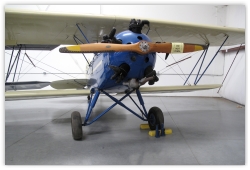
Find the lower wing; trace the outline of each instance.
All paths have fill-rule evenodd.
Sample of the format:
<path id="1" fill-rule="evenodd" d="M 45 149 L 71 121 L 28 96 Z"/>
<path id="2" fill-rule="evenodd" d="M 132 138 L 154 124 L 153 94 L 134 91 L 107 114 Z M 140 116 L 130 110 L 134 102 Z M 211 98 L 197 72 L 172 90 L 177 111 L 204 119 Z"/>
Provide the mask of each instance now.
<path id="1" fill-rule="evenodd" d="M 207 90 L 221 87 L 223 85 L 217 84 L 210 84 L 206 85 L 200 85 L 184 86 L 162 86 L 146 87 L 140 87 L 141 94 L 142 93 L 165 93 L 182 92 L 186 92 L 202 90 Z"/>
<path id="2" fill-rule="evenodd" d="M 61 80 L 50 82 L 32 81 L 22 82 L 6 82 L 5 85 L 5 91 L 14 90 L 25 90 L 36 89 L 40 89 L 49 85 L 54 88 L 57 89 L 82 89 L 87 86 L 91 86 L 91 84 L 95 83 L 94 80 L 90 79 L 68 79 L 64 80 Z"/>
<path id="3" fill-rule="evenodd" d="M 5 92 L 5 99 L 22 98 L 39 97 L 46 97 L 63 96 L 68 96 L 77 95 L 86 96 L 90 94 L 90 90 L 89 89 L 85 89 L 79 90 L 73 89 L 75 90 L 40 90 L 22 91 L 11 91 Z"/>
<path id="4" fill-rule="evenodd" d="M 5 92 L 5 99 L 21 98 L 38 97 L 45 97 L 64 96 L 70 96 L 74 95 L 75 96 L 77 95 L 82 96 L 86 96 L 90 94 L 90 90 L 88 89 L 82 89 L 80 90 L 72 89 L 70 90 L 42 90 L 22 91 L 11 91 Z M 217 88 L 221 87 L 221 85 L 217 84 L 212 84 L 208 85 L 204 85 L 186 86 L 169 86 L 141 87 L 140 88 L 141 93 L 161 93 L 166 92 L 164 93 L 179 92 L 187 92 L 201 90 L 205 90 Z"/>
<path id="5" fill-rule="evenodd" d="M 50 82 L 46 82 L 34 81 L 29 81 L 27 82 L 6 82 L 5 85 L 5 91 L 14 90 L 23 90 L 36 89 L 40 89 L 49 85 L 50 85 Z"/>
<path id="6" fill-rule="evenodd" d="M 83 88 L 90 86 L 94 81 L 90 79 L 68 79 L 66 80 L 62 80 L 50 82 L 40 82 L 36 81 L 24 82 L 17 82 L 5 83 L 5 99 L 12 98 L 25 98 L 44 97 L 65 96 L 76 95 L 89 95 L 91 90 Z M 33 89 L 40 89 L 49 85 L 58 90 L 30 90 Z M 23 90 L 19 91 L 12 91 L 14 90 Z M 24 90 L 26 90 L 28 91 L 23 91 Z M 78 89 L 80 90 L 75 90 Z"/>

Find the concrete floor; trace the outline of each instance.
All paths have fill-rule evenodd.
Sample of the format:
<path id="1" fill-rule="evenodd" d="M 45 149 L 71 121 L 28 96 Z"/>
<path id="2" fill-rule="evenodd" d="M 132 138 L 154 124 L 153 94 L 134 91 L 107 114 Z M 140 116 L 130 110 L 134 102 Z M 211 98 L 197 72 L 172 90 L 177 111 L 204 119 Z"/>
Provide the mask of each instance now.
<path id="1" fill-rule="evenodd" d="M 135 165 L 139 164 L 168 165 L 240 165 L 245 164 L 245 107 L 222 98 L 186 97 L 144 97 L 145 104 L 147 109 L 156 106 L 160 107 L 164 113 L 165 121 L 165 128 L 172 128 L 173 134 L 160 138 L 150 137 L 147 130 L 140 130 L 139 125 L 144 122 L 142 121 L 119 106 L 117 106 L 92 125 L 83 128 L 84 138 L 82 141 L 74 141 L 72 137 L 71 130 L 70 116 L 72 111 L 79 111 L 84 118 L 87 106 L 86 97 L 65 97 L 63 98 L 37 99 L 25 100 L 5 101 L 5 165 L 50 165 L 54 164 L 59 165 L 93 164 L 112 165 Z M 114 102 L 102 95 L 93 112 L 95 114 L 106 108 Z M 128 98 L 123 101 L 132 109 L 137 109 Z"/>

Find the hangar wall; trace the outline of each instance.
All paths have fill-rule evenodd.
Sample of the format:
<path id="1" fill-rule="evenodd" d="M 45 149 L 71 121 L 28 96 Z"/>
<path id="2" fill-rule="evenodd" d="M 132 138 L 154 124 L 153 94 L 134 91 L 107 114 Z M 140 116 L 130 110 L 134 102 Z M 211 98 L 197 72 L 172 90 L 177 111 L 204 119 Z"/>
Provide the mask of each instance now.
<path id="1" fill-rule="evenodd" d="M 74 5 L 70 6 L 46 5 L 9 5 L 4 7 L 6 8 L 55 11 L 81 13 L 113 15 L 131 16 L 131 18 L 145 19 L 156 18 L 161 20 L 165 20 L 196 23 L 196 24 L 200 24 L 238 27 L 237 19 L 234 16 L 235 22 L 230 19 L 233 15 L 227 10 L 239 10 L 238 6 L 231 7 L 222 5 L 140 5 Z M 24 62 L 22 64 L 22 68 L 20 72 L 19 81 L 53 81 L 62 79 L 83 78 L 85 77 L 85 72 L 86 62 L 81 54 L 76 54 L 60 55 L 57 49 L 50 51 L 27 51 L 30 57 L 33 57 L 37 67 L 35 68 L 29 64 L 28 59 L 24 58 Z M 193 67 L 199 56 L 199 54 L 192 55 L 192 58 L 185 61 L 169 69 L 165 69 L 166 65 L 173 63 L 184 57 L 189 57 L 184 54 L 170 56 L 166 62 L 164 59 L 165 55 L 161 54 L 158 54 L 158 60 L 155 68 L 159 74 L 160 81 L 155 84 L 158 85 L 182 85 Z M 220 84 L 222 81 L 227 67 L 224 54 L 219 53 L 213 63 L 198 84 Z M 160 95 L 177 96 L 210 96 L 214 97 L 219 96 L 227 97 L 227 92 L 232 90 L 223 91 L 218 95 L 216 90 L 197 92 L 162 94 Z M 206 65 L 210 60 L 212 58 L 218 47 L 209 49 L 207 57 L 203 64 Z M 7 72 L 8 64 L 11 52 L 10 50 L 6 50 L 5 57 L 5 72 Z M 196 75 L 192 75 L 190 78 L 190 84 L 192 84 L 195 79 Z M 91 59 L 93 55 L 87 54 L 88 58 Z M 19 72 L 21 66 L 20 64 L 16 71 Z M 246 78 L 241 74 L 242 80 Z M 240 15 L 245 15 L 243 11 Z M 50 89 L 48 86 L 44 89 Z M 11 76 L 9 80 L 13 80 Z M 17 76 L 14 80 L 18 80 Z M 227 84 L 231 84 L 229 81 Z"/>
<path id="2" fill-rule="evenodd" d="M 240 50 L 237 56 L 236 55 L 237 51 L 236 51 L 225 53 L 225 62 L 223 80 L 226 75 L 228 73 L 228 74 L 219 93 L 222 97 L 223 97 L 241 104 L 245 105 L 246 101 L 246 59 L 245 50 Z M 226 18 L 226 26 L 231 27 L 245 28 L 246 18 L 246 10 L 245 6 L 241 5 L 235 6 L 237 5 L 233 6 L 229 6 L 227 7 Z M 232 61 L 233 64 L 229 72 L 228 71 L 231 65 Z"/>

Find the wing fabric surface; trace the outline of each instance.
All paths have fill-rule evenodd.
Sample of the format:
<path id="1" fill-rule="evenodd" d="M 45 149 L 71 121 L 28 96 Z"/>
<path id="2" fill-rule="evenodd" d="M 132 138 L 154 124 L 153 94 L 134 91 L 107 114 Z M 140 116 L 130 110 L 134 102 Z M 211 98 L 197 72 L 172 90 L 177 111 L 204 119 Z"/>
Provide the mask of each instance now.
<path id="1" fill-rule="evenodd" d="M 212 84 L 208 85 L 201 85 L 185 86 L 164 86 L 144 87 L 140 87 L 141 94 L 142 93 L 161 93 L 165 92 L 165 93 L 182 92 L 188 92 L 202 90 L 207 90 L 221 87 L 223 85 L 217 84 Z"/>
<path id="2" fill-rule="evenodd" d="M 90 90 L 88 89 L 84 89 L 80 90 L 41 90 L 23 91 L 13 91 L 5 92 L 5 98 L 18 98 L 35 97 L 43 97 L 60 96 L 64 96 L 77 95 L 86 96 L 90 94 Z"/>
<path id="3" fill-rule="evenodd" d="M 40 89 L 49 85 L 55 89 L 84 89 L 86 85 L 87 86 L 91 86 L 90 85 L 95 82 L 91 79 L 64 79 L 66 80 L 61 80 L 50 82 L 31 81 L 23 82 L 6 82 L 5 85 L 5 91 L 14 90 L 25 90 L 36 89 Z"/>
<path id="4" fill-rule="evenodd" d="M 65 80 L 60 80 L 51 82 L 50 86 L 56 89 L 82 89 L 86 86 L 90 84 L 87 83 L 89 83 L 89 79 L 67 79 Z"/>
<path id="5" fill-rule="evenodd" d="M 35 97 L 45 97 L 58 96 L 62 96 L 77 95 L 86 96 L 90 94 L 90 90 L 88 89 L 84 89 L 80 90 L 44 90 L 24 91 L 13 91 L 5 92 L 5 98 L 16 98 Z M 166 92 L 164 93 L 179 92 L 185 92 L 201 90 L 205 90 L 217 88 L 221 87 L 221 85 L 217 84 L 212 84 L 210 85 L 206 85 L 186 86 L 168 86 L 144 87 L 140 87 L 141 94 L 142 93 L 159 93 Z"/>
<path id="6" fill-rule="evenodd" d="M 5 85 L 5 91 L 14 90 L 21 90 L 36 89 L 40 89 L 49 85 L 50 85 L 50 82 L 44 82 L 34 81 L 30 81 L 28 82 L 6 82 Z"/>
<path id="7" fill-rule="evenodd" d="M 53 45 L 67 44 L 70 45 L 74 45 L 75 43 L 73 36 L 82 37 L 80 32 L 75 25 L 78 24 L 90 42 L 100 42 L 104 34 L 108 33 L 115 26 L 118 33 L 127 29 L 131 18 L 129 17 L 98 15 L 75 14 L 69 13 L 61 13 L 42 11 L 31 11 L 13 10 L 5 9 L 5 45 L 28 44 Z M 178 42 L 200 44 L 204 45 L 208 43 L 212 46 L 217 46 L 221 45 L 227 34 L 230 38 L 226 41 L 225 46 L 245 43 L 245 29 L 216 26 L 194 24 L 177 22 L 165 21 L 146 18 L 139 18 L 142 19 L 146 19 L 150 21 L 150 30 L 148 35 L 153 42 Z"/>

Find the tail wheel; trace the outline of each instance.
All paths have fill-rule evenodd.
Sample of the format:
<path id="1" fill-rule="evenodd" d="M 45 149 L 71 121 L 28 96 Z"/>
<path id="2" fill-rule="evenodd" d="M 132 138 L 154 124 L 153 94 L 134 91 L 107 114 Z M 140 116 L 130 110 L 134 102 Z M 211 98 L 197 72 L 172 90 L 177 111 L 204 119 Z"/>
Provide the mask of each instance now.
<path id="1" fill-rule="evenodd" d="M 74 111 L 71 115 L 71 123 L 72 131 L 72 135 L 75 140 L 81 140 L 82 138 L 82 119 L 80 113 L 76 111 Z"/>
<path id="2" fill-rule="evenodd" d="M 163 114 L 160 108 L 156 107 L 153 107 L 149 110 L 148 115 L 148 123 L 151 130 L 155 130 L 156 128 L 157 123 L 158 124 L 160 129 L 161 127 L 161 125 L 164 124 L 164 119 Z"/>

